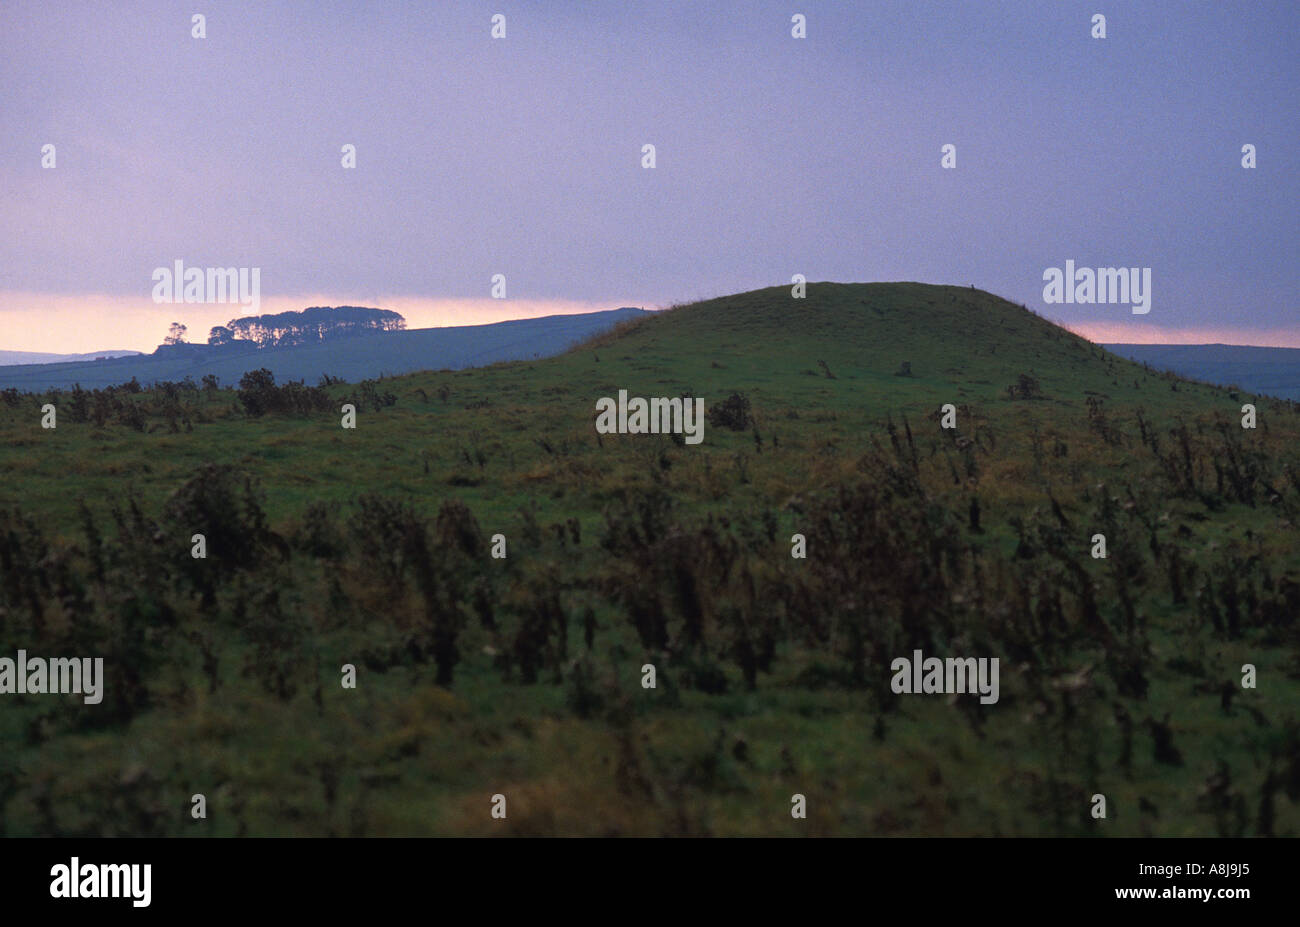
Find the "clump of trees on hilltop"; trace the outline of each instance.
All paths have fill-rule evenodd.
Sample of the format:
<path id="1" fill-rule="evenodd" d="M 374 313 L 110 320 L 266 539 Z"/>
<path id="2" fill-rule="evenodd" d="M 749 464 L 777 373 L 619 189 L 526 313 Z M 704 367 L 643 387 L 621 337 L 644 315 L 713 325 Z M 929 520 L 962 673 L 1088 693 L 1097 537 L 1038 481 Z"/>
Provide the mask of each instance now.
<path id="1" fill-rule="evenodd" d="M 208 344 L 218 346 L 243 341 L 254 343 L 260 348 L 307 345 L 335 339 L 383 332 L 404 330 L 407 326 L 404 317 L 394 311 L 360 307 L 344 306 L 340 307 L 313 307 L 302 310 L 243 317 L 231 320 L 224 326 L 215 326 L 210 330 Z"/>

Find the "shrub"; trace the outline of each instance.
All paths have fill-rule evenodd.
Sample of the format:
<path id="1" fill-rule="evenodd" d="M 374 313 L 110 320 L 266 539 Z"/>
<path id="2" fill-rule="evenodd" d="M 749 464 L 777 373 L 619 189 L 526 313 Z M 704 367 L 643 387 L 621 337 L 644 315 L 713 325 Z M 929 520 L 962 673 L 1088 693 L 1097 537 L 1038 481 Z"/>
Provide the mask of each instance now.
<path id="1" fill-rule="evenodd" d="M 734 393 L 721 403 L 711 406 L 706 413 L 706 419 L 710 425 L 737 431 L 748 430 L 753 420 L 751 415 L 749 398 L 740 393 Z"/>
<path id="2" fill-rule="evenodd" d="M 252 417 L 260 417 L 271 412 L 304 415 L 328 409 L 331 404 L 328 394 L 320 387 L 307 387 L 300 381 L 291 381 L 277 387 L 274 375 L 269 369 L 263 368 L 247 372 L 241 378 L 238 390 L 238 399 L 247 414 Z"/>
<path id="3" fill-rule="evenodd" d="M 1041 398 L 1041 393 L 1038 381 L 1033 377 L 1024 373 L 1018 375 L 1017 382 L 1007 387 L 1008 393 L 1012 399 L 1028 399 Z"/>

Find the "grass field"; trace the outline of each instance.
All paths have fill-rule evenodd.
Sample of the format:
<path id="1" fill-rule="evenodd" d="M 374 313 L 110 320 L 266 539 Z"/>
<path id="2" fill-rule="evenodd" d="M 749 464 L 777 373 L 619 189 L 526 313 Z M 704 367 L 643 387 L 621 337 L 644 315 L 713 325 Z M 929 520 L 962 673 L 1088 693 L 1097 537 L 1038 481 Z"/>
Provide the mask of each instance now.
<path id="1" fill-rule="evenodd" d="M 813 283 L 800 301 L 783 286 L 697 303 L 635 321 L 553 359 L 324 387 L 213 389 L 175 383 L 145 392 L 3 393 L 0 418 L 0 655 L 103 656 L 108 679 L 102 705 L 62 696 L 1 696 L 0 825 L 7 834 L 1300 834 L 1300 405 L 1151 373 L 984 291 L 942 285 Z M 702 396 L 711 417 L 699 446 L 660 435 L 597 435 L 595 401 L 624 389 L 634 396 Z M 911 653 L 1000 658 L 1000 701 L 892 693 L 890 660 Z M 339 427 L 343 402 L 357 406 L 357 428 Z M 1242 429 L 1242 404 L 1256 405 L 1258 427 Z M 57 407 L 57 429 L 41 428 L 43 404 Z M 206 535 L 207 559 L 191 557 L 193 534 Z M 791 817 L 792 795 L 806 796 L 807 819 Z M 807 559 L 791 558 L 793 534 L 805 535 Z M 956 429 L 941 428 L 943 404 L 956 406 Z M 1107 558 L 1090 556 L 1096 533 L 1106 534 Z M 207 818 L 190 816 L 195 793 L 206 796 Z M 489 815 L 496 793 L 509 803 L 504 820 Z M 356 688 L 340 685 L 343 664 L 356 667 Z M 642 688 L 643 665 L 656 667 L 657 687 Z M 1242 687 L 1243 664 L 1255 666 L 1256 687 Z M 508 556 L 489 555 L 499 533 Z"/>

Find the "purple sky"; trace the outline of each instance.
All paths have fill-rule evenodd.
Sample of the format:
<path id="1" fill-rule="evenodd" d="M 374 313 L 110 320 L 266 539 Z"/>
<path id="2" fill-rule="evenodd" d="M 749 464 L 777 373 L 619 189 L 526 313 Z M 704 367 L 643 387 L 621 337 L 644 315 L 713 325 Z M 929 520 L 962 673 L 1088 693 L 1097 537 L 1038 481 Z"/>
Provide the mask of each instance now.
<path id="1" fill-rule="evenodd" d="M 324 303 L 373 305 L 402 310 L 415 327 L 626 305 L 652 306 L 782 283 L 798 272 L 812 280 L 974 283 L 1103 340 L 1300 344 L 1300 207 L 1295 156 L 1300 143 L 1300 3 L 1288 2 L 889 2 L 295 3 L 17 3 L 0 5 L 0 349 L 62 351 L 153 347 L 176 318 L 204 341 L 209 326 L 247 312 L 237 305 L 155 305 L 151 272 L 180 258 L 189 266 L 260 267 L 262 312 Z M 1151 313 L 1134 316 L 1126 305 L 1044 305 L 1042 273 L 1071 259 L 1081 266 L 1151 267 Z M 488 299 L 492 274 L 506 275 L 508 301 Z M 807 15 L 808 39 L 791 38 L 791 14 Z M 340 167 L 342 144 L 357 145 L 357 169 Z M 939 167 L 944 143 L 957 145 L 957 169 Z M 490 38 L 491 15 L 506 15 L 507 38 Z M 641 169 L 641 145 L 656 145 L 657 168 Z M 191 38 L 192 13 L 205 14 L 207 38 Z M 1241 168 L 1244 143 L 1257 146 L 1258 168 Z M 1090 37 L 1095 12 L 1107 15 L 1107 38 Z M 44 144 L 56 145 L 57 167 L 41 168 Z"/>

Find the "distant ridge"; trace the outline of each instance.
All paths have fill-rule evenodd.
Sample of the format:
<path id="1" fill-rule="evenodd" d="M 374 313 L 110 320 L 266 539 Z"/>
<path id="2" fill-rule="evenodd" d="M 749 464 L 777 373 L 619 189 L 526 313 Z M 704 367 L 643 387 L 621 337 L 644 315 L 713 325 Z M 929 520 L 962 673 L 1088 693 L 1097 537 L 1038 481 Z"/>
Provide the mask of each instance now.
<path id="1" fill-rule="evenodd" d="M 141 355 L 143 352 L 123 350 L 112 350 L 98 351 L 76 354 L 60 354 L 56 353 L 0 350 L 0 366 L 43 364 L 86 361 L 93 361 L 99 358 L 115 358 Z"/>
<path id="2" fill-rule="evenodd" d="M 88 389 L 120 384 L 135 378 L 143 385 L 160 381 L 179 381 L 188 376 L 197 381 L 209 374 L 217 376 L 222 385 L 234 385 L 247 370 L 270 368 L 278 381 L 303 380 L 313 386 L 325 374 L 353 381 L 426 370 L 451 369 L 551 356 L 623 322 L 648 313 L 640 309 L 628 307 L 591 313 L 551 316 L 482 325 L 394 331 L 301 346 L 258 349 L 254 346 L 215 354 L 196 344 L 158 353 L 95 362 L 41 363 L 0 367 L 0 388 L 14 388 L 31 392 L 70 388 L 76 383 Z"/>
<path id="3" fill-rule="evenodd" d="M 1236 386 L 1248 392 L 1300 401 L 1300 348 L 1284 348 L 1214 344 L 1191 345 L 1107 344 L 1101 346 L 1123 357 L 1162 370 L 1167 370 L 1189 378 L 1224 386 Z"/>

